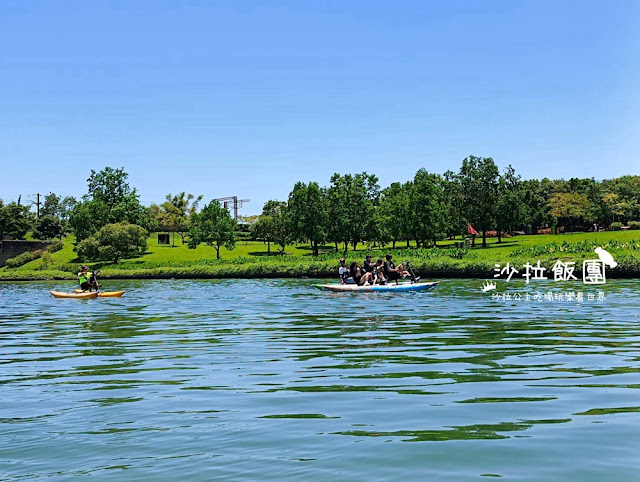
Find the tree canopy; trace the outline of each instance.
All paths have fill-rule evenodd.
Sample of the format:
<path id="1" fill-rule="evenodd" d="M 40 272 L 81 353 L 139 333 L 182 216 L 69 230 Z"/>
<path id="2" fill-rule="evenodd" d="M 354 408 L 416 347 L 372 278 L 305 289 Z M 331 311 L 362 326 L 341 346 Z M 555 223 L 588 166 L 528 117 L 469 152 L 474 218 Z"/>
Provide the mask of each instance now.
<path id="1" fill-rule="evenodd" d="M 83 240 L 95 233 L 105 225 L 121 222 L 126 222 L 139 225 L 144 228 L 150 225 L 149 209 L 141 205 L 138 194 L 135 188 L 131 188 L 127 181 L 129 175 L 122 169 L 107 167 L 98 172 L 91 170 L 91 175 L 87 180 L 88 192 L 83 196 L 82 201 L 74 206 L 70 215 L 70 224 L 78 240 Z"/>
<path id="2" fill-rule="evenodd" d="M 6 205 L 0 199 L 0 241 L 6 236 L 10 236 L 19 239 L 24 239 L 27 233 L 31 229 L 34 220 L 34 216 L 29 207 L 16 202 L 12 202 Z"/>
<path id="3" fill-rule="evenodd" d="M 126 222 L 118 223 L 108 224 L 99 229 L 96 233 L 76 245 L 75 249 L 80 258 L 92 261 L 105 260 L 111 261 L 116 264 L 120 258 L 126 258 L 144 254 L 147 247 L 147 242 L 148 232 L 138 225 L 134 225 Z"/>
<path id="4" fill-rule="evenodd" d="M 203 208 L 201 212 L 192 214 L 189 232 L 189 236 L 188 247 L 194 249 L 200 244 L 204 243 L 215 248 L 217 259 L 220 259 L 220 247 L 224 247 L 231 250 L 235 247 L 236 241 L 236 233 L 235 235 L 236 222 L 231 216 L 228 210 L 222 206 L 218 200 L 213 200 Z"/>
<path id="5" fill-rule="evenodd" d="M 298 181 L 289 195 L 287 214 L 289 228 L 293 239 L 303 242 L 308 241 L 311 245 L 313 255 L 318 255 L 319 249 L 319 245 L 326 240 L 327 215 L 323 193 L 319 186 L 316 182 L 310 182 L 306 184 Z"/>
<path id="6" fill-rule="evenodd" d="M 310 243 L 312 254 L 317 255 L 322 244 L 328 241 L 347 250 L 350 244 L 355 250 L 360 242 L 384 243 L 406 241 L 408 247 L 412 239 L 419 247 L 434 244 L 440 239 L 466 234 L 467 223 L 482 233 L 484 247 L 488 236 L 497 236 L 500 243 L 503 235 L 516 232 L 538 232 L 553 225 L 582 229 L 595 224 L 603 226 L 628 222 L 633 230 L 640 218 L 640 176 L 631 175 L 602 181 L 591 179 L 522 179 L 510 164 L 501 173 L 492 158 L 469 156 L 463 160 L 458 171 L 448 171 L 441 175 L 420 168 L 410 181 L 392 183 L 382 190 L 376 176 L 365 172 L 354 174 L 333 173 L 327 187 L 322 187 L 316 182 L 296 182 L 286 201 L 269 200 L 263 207 L 263 213 L 251 220 L 253 237 L 265 241 L 270 254 L 272 242 L 278 244 L 282 253 L 289 242 Z M 104 226 L 121 222 L 138 225 L 180 235 L 184 244 L 189 236 L 195 236 L 190 243 L 191 248 L 203 242 L 215 247 L 219 258 L 221 246 L 231 249 L 235 244 L 235 223 L 226 209 L 213 201 L 198 213 L 199 202 L 203 198 L 182 192 L 167 195 L 164 203 L 147 208 L 141 205 L 137 191 L 128 184 L 128 175 L 124 170 L 107 167 L 98 172 L 92 170 L 87 182 L 87 192 L 80 201 L 52 193 L 46 194 L 39 219 L 35 220 L 30 208 L 15 202 L 5 205 L 0 200 L 0 235 L 24 239 L 30 229 L 36 238 L 51 239 L 65 235 L 70 225 L 79 242 L 94 235 Z"/>
<path id="7" fill-rule="evenodd" d="M 197 212 L 197 208 L 203 196 L 201 195 L 196 198 L 193 194 L 188 194 L 181 192 L 175 196 L 170 193 L 166 195 L 166 201 L 160 206 L 154 204 L 149 208 L 155 229 L 166 231 L 173 234 L 172 239 L 172 246 L 175 246 L 175 234 L 180 235 L 183 245 L 189 231 L 191 215 Z"/>
<path id="8" fill-rule="evenodd" d="M 286 245 L 290 238 L 286 215 L 286 203 L 281 201 L 269 200 L 264 204 L 262 213 L 258 218 L 252 228 L 252 233 L 255 238 L 267 242 L 267 253 L 271 253 L 270 246 L 272 242 L 278 244 L 281 248 L 280 253 L 284 254 Z"/>

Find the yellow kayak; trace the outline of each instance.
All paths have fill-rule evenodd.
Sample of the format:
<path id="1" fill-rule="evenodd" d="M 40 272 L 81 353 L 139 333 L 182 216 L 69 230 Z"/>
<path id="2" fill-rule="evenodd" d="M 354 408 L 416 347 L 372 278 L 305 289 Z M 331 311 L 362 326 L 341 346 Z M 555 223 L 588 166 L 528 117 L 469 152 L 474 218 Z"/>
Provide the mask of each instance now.
<path id="1" fill-rule="evenodd" d="M 53 297 L 58 298 L 64 298 L 87 299 L 92 299 L 97 297 L 99 293 L 95 292 L 67 292 L 53 291 L 49 291 Z"/>
<path id="2" fill-rule="evenodd" d="M 124 289 L 119 291 L 113 291 L 95 292 L 92 293 L 96 294 L 97 292 L 97 297 L 123 297 L 121 296 L 125 293 Z M 77 293 L 89 293 L 78 289 L 74 291 Z"/>

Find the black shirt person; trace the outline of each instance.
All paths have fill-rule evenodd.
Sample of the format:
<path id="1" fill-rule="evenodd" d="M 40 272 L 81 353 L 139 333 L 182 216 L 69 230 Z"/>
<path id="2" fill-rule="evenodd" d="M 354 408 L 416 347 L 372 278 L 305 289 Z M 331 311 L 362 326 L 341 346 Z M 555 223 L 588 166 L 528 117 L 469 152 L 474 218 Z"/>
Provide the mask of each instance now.
<path id="1" fill-rule="evenodd" d="M 359 267 L 357 262 L 355 261 L 350 264 L 350 272 L 351 276 L 357 285 L 363 285 L 373 281 L 373 277 L 372 273 L 368 273 Z"/>
<path id="2" fill-rule="evenodd" d="M 373 273 L 375 267 L 375 263 L 372 262 L 372 257 L 371 255 L 367 255 L 363 264 L 363 268 L 365 272 Z"/>
<path id="3" fill-rule="evenodd" d="M 384 273 L 388 280 L 397 280 L 403 277 L 411 276 L 409 272 L 404 270 L 402 263 L 397 266 L 393 263 L 392 255 L 388 254 L 386 256 L 386 261 L 384 265 Z"/>

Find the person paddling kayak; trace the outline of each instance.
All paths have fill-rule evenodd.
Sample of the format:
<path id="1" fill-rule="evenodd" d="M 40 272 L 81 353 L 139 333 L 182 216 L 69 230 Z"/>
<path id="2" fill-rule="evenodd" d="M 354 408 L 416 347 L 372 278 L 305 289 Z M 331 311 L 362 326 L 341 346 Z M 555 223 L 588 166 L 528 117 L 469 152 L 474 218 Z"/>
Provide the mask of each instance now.
<path id="1" fill-rule="evenodd" d="M 95 271 L 97 273 L 89 272 L 87 266 L 82 266 L 81 270 L 78 274 L 78 278 L 80 286 L 80 288 L 84 291 L 95 289 L 96 292 L 98 289 L 98 285 L 95 276 L 100 271 Z"/>

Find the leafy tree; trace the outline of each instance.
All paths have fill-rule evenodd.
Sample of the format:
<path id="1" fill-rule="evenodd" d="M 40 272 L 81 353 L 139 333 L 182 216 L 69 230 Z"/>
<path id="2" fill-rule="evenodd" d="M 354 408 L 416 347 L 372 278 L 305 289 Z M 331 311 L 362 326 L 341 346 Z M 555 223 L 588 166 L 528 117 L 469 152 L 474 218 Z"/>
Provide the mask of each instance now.
<path id="1" fill-rule="evenodd" d="M 564 218 L 568 220 L 570 225 L 570 231 L 573 230 L 573 221 L 584 216 L 587 211 L 589 205 L 588 200 L 585 195 L 574 193 L 555 193 L 550 200 L 551 213 L 555 218 L 560 219 Z"/>
<path id="2" fill-rule="evenodd" d="M 381 233 L 381 237 L 392 242 L 394 250 L 398 241 L 404 235 L 402 221 L 404 217 L 404 212 L 409 206 L 408 197 L 408 193 L 404 191 L 401 183 L 396 182 L 382 190 L 379 206 L 376 211 L 377 222 Z"/>
<path id="3" fill-rule="evenodd" d="M 451 239 L 458 235 L 464 235 L 467 231 L 467 227 L 463 215 L 463 195 L 460 183 L 458 179 L 457 174 L 449 170 L 444 173 L 442 180 L 443 188 L 443 200 L 445 207 L 445 216 L 444 233 Z"/>
<path id="4" fill-rule="evenodd" d="M 381 191 L 381 195 L 378 207 L 376 209 L 376 217 L 382 240 L 391 241 L 394 249 L 398 240 L 405 239 L 409 247 L 409 240 L 412 236 L 413 212 L 410 197 L 414 182 L 410 181 L 403 184 L 396 182 Z"/>
<path id="5" fill-rule="evenodd" d="M 170 193 L 166 197 L 166 201 L 163 205 L 167 218 L 167 222 L 170 232 L 179 234 L 183 245 L 189 230 L 189 222 L 190 216 L 196 212 L 199 204 L 203 197 L 202 195 L 196 197 L 192 194 L 188 194 L 181 192 L 173 197 Z"/>
<path id="6" fill-rule="evenodd" d="M 30 210 L 30 207 L 19 204 L 21 203 L 12 202 L 6 205 L 0 199 L 0 241 L 5 236 L 12 236 L 17 239 L 24 239 L 27 233 L 32 227 L 34 217 Z"/>
<path id="7" fill-rule="evenodd" d="M 617 218 L 626 221 L 640 219 L 640 176 L 627 175 L 608 181 L 604 181 L 604 189 L 609 194 L 615 195 L 615 202 L 612 208 Z"/>
<path id="8" fill-rule="evenodd" d="M 514 231 L 522 222 L 525 217 L 526 207 L 524 203 L 523 194 L 520 184 L 520 176 L 516 175 L 515 170 L 509 165 L 499 179 L 498 196 L 495 213 L 496 224 L 498 239 L 498 243 L 502 243 L 502 231 Z"/>
<path id="9" fill-rule="evenodd" d="M 180 211 L 180 209 L 169 202 L 165 202 L 161 207 L 161 210 L 159 218 L 159 224 L 167 231 L 172 234 L 172 247 L 175 247 L 175 236 L 176 232 L 179 232 L 182 238 L 182 244 L 184 244 L 185 237 L 188 231 L 189 222 L 189 218 Z"/>
<path id="10" fill-rule="evenodd" d="M 319 245 L 326 240 L 326 233 L 325 229 L 327 222 L 327 214 L 323 197 L 323 193 L 317 183 L 311 181 L 308 185 L 298 181 L 289 195 L 287 211 L 287 219 L 293 239 L 300 241 L 310 241 L 313 256 L 317 256 L 319 252 Z"/>
<path id="11" fill-rule="evenodd" d="M 157 204 L 153 203 L 148 207 L 149 213 L 149 222 L 148 227 L 150 232 L 157 232 L 168 231 L 164 225 L 163 211 L 161 206 Z"/>
<path id="12" fill-rule="evenodd" d="M 203 196 L 196 197 L 192 194 L 188 194 L 182 192 L 177 195 L 168 194 L 165 201 L 162 205 L 152 204 L 149 208 L 154 230 L 166 231 L 172 234 L 172 246 L 175 246 L 175 233 L 181 237 L 182 243 L 184 246 L 188 233 L 190 216 L 197 211 L 197 207 Z"/>
<path id="13" fill-rule="evenodd" d="M 262 214 L 258 218 L 252 229 L 253 234 L 256 239 L 261 239 L 267 242 L 268 248 L 268 253 L 270 253 L 270 246 L 272 241 L 281 246 L 280 254 L 283 254 L 287 243 L 289 239 L 288 227 L 286 221 L 286 203 L 281 201 L 269 200 L 264 205 Z"/>
<path id="14" fill-rule="evenodd" d="M 533 234 L 537 234 L 538 228 L 549 226 L 553 221 L 553 217 L 550 213 L 549 200 L 553 192 L 553 182 L 546 177 L 541 180 L 533 179 L 520 182 L 523 193 L 525 208 L 525 222 L 531 225 Z"/>
<path id="15" fill-rule="evenodd" d="M 287 203 L 283 201 L 268 201 L 263 211 L 266 215 L 270 216 L 273 221 L 273 241 L 280 247 L 279 252 L 284 255 L 286 246 L 292 239 L 289 226 L 287 220 Z"/>
<path id="16" fill-rule="evenodd" d="M 221 206 L 220 202 L 216 200 L 212 200 L 209 204 L 204 207 L 200 213 L 193 213 L 191 216 L 188 245 L 189 249 L 195 249 L 199 244 L 204 243 L 216 249 L 217 259 L 220 259 L 220 248 L 223 246 L 229 250 L 233 250 L 236 243 L 236 233 L 235 235 L 236 222 L 231 216 L 228 210 Z"/>
<path id="17" fill-rule="evenodd" d="M 587 223 L 605 222 L 607 217 L 608 210 L 603 198 L 604 194 L 602 183 L 597 182 L 594 178 L 589 179 L 585 179 L 580 193 L 585 195 L 588 201 L 588 206 L 584 218 Z"/>
<path id="18" fill-rule="evenodd" d="M 332 183 L 332 185 L 325 189 L 323 195 L 325 203 L 325 209 L 327 217 L 326 234 L 326 239 L 335 244 L 335 251 L 338 252 L 338 245 L 343 243 L 345 253 L 348 249 L 349 237 L 349 233 L 348 229 L 349 219 L 347 213 L 347 194 L 345 190 L 336 183 Z M 332 177 L 332 182 L 335 177 L 340 175 L 336 174 Z"/>
<path id="19" fill-rule="evenodd" d="M 75 198 L 68 196 L 64 198 L 52 192 L 45 196 L 43 206 L 40 210 L 40 217 L 36 222 L 34 228 L 34 236 L 44 239 L 61 238 L 69 232 L 69 217 L 72 209 L 77 203 Z"/>
<path id="20" fill-rule="evenodd" d="M 37 219 L 34 224 L 33 235 L 37 239 L 43 239 L 50 240 L 56 238 L 61 240 L 65 232 L 65 226 L 63 221 L 59 218 L 53 215 L 47 214 Z"/>
<path id="21" fill-rule="evenodd" d="M 364 239 L 374 239 L 376 235 L 376 222 L 374 214 L 374 210 L 379 198 L 379 188 L 377 176 L 364 173 L 354 175 L 346 174 L 347 175 L 334 174 L 331 178 L 331 185 L 326 191 L 326 203 L 329 223 L 327 227 L 327 234 L 332 234 L 334 243 L 340 241 L 346 244 L 350 241 L 355 251 L 358 242 Z"/>
<path id="22" fill-rule="evenodd" d="M 73 196 L 65 196 L 62 200 L 60 205 L 62 214 L 61 217 L 63 220 L 68 221 L 71 213 L 73 209 L 78 202 Z"/>
<path id="23" fill-rule="evenodd" d="M 69 223 L 78 241 L 86 239 L 94 234 L 104 225 L 102 221 L 103 216 L 97 211 L 101 211 L 101 207 L 99 203 L 90 200 L 78 203 L 74 208 L 70 216 Z"/>
<path id="24" fill-rule="evenodd" d="M 50 193 L 45 196 L 43 206 L 40 210 L 40 216 L 50 216 L 58 219 L 62 218 L 64 214 L 64 210 L 62 206 L 62 198 L 51 191 Z"/>
<path id="25" fill-rule="evenodd" d="M 420 169 L 414 177 L 409 194 L 410 204 L 412 211 L 412 234 L 418 247 L 424 246 L 427 241 L 432 241 L 435 246 L 438 234 L 443 231 L 445 220 L 446 209 L 443 201 L 444 197 L 444 192 L 442 178 L 438 175 L 427 172 L 425 169 Z"/>
<path id="26" fill-rule="evenodd" d="M 93 235 L 82 241 L 76 245 L 75 249 L 80 258 L 93 261 L 104 260 L 108 260 L 117 263 L 120 258 L 126 258 L 144 254 L 147 246 L 147 242 L 148 232 L 140 226 L 124 222 L 105 225 Z"/>
<path id="27" fill-rule="evenodd" d="M 92 170 L 88 182 L 88 193 L 84 195 L 82 201 L 74 206 L 70 216 L 70 223 L 78 240 L 82 240 L 93 234 L 107 224 L 112 224 L 122 222 L 127 222 L 149 228 L 150 222 L 149 210 L 141 205 L 136 189 L 130 187 L 127 181 L 128 175 L 123 169 L 114 169 L 109 166 L 99 172 Z"/>
<path id="28" fill-rule="evenodd" d="M 68 219 L 71 210 L 77 202 L 73 196 L 67 196 L 63 198 L 52 192 L 51 192 L 45 196 L 43 206 L 40 210 L 40 216 L 44 216 L 49 215 L 62 220 Z"/>
<path id="29" fill-rule="evenodd" d="M 477 228 L 481 229 L 483 233 L 483 247 L 486 247 L 486 231 L 493 226 L 495 219 L 495 207 L 498 199 L 499 171 L 492 158 L 470 156 L 464 160 L 459 173 L 463 198 L 464 214 L 467 221 Z"/>
<path id="30" fill-rule="evenodd" d="M 619 195 L 613 192 L 609 192 L 604 194 L 602 200 L 605 207 L 606 217 L 605 217 L 607 226 L 618 219 L 625 214 L 619 203 Z"/>
<path id="31" fill-rule="evenodd" d="M 257 220 L 251 227 L 251 232 L 252 236 L 257 240 L 261 240 L 267 243 L 267 253 L 270 254 L 271 252 L 270 250 L 271 242 L 273 242 L 274 231 L 273 220 L 270 216 L 260 215 Z"/>

